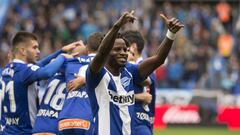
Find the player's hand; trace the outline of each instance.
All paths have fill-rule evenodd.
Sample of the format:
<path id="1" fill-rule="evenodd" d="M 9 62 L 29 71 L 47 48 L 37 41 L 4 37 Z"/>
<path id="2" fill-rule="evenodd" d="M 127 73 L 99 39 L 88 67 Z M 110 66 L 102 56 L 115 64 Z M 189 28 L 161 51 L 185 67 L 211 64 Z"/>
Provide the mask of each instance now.
<path id="1" fill-rule="evenodd" d="M 74 48 L 71 52 L 70 54 L 74 57 L 76 57 L 80 55 L 84 55 L 83 54 L 84 51 L 81 50 L 85 49 L 85 46 L 82 40 L 78 40 L 80 41 L 74 42 L 80 44 Z"/>
<path id="2" fill-rule="evenodd" d="M 73 91 L 76 90 L 82 86 L 85 85 L 85 78 L 80 76 L 77 76 L 77 78 L 73 80 L 72 80 L 68 83 L 67 87 L 69 91 Z"/>
<path id="3" fill-rule="evenodd" d="M 152 95 L 151 94 L 147 92 L 144 92 L 142 93 L 144 96 L 145 97 L 143 102 L 146 104 L 150 104 L 152 100 Z"/>
<path id="4" fill-rule="evenodd" d="M 73 58 L 73 56 L 69 54 L 64 53 L 60 54 L 65 57 L 67 59 Z"/>
<path id="5" fill-rule="evenodd" d="M 164 14 L 160 14 L 160 17 L 163 19 L 167 26 L 170 31 L 174 33 L 178 32 L 180 29 L 184 27 L 184 26 L 178 19 L 174 18 L 168 19 Z"/>
<path id="6" fill-rule="evenodd" d="M 82 41 L 82 40 L 78 41 L 77 41 L 69 44 L 63 47 L 62 46 L 62 51 L 66 53 L 71 51 L 78 46 L 83 45 L 84 45 Z"/>
<path id="7" fill-rule="evenodd" d="M 145 92 L 141 93 L 135 94 L 135 99 L 138 101 L 140 101 L 144 103 L 145 104 L 150 104 L 152 100 L 152 95 L 151 94 L 147 92 Z"/>
<path id="8" fill-rule="evenodd" d="M 115 24 L 115 26 L 121 27 L 125 24 L 129 22 L 133 23 L 134 21 L 135 19 L 136 21 L 136 17 L 132 14 L 134 14 L 134 10 L 130 11 L 132 12 L 124 12 L 124 13 Z"/>

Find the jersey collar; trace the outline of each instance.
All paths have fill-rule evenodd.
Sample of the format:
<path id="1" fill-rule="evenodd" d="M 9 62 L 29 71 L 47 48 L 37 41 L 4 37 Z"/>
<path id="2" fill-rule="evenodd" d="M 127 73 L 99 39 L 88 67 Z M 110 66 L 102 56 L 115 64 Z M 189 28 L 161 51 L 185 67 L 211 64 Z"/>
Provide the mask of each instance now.
<path id="1" fill-rule="evenodd" d="M 19 59 L 13 59 L 13 62 L 16 63 L 21 63 L 25 64 L 27 63 Z"/>
<path id="2" fill-rule="evenodd" d="M 91 53 L 89 54 L 87 55 L 89 56 L 96 56 L 96 53 Z"/>
<path id="3" fill-rule="evenodd" d="M 136 63 L 140 63 L 143 59 L 142 57 L 139 57 L 136 62 Z"/>

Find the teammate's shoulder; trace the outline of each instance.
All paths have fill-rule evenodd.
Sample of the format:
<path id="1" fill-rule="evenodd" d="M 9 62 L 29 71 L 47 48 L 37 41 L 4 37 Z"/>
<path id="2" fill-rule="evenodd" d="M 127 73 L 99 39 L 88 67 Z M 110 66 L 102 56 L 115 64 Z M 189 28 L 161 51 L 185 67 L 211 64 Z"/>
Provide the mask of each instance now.
<path id="1" fill-rule="evenodd" d="M 89 62 L 89 56 L 84 56 L 86 55 L 78 57 L 67 59 L 66 62 L 69 63 L 80 63 Z"/>
<path id="2" fill-rule="evenodd" d="M 92 62 L 91 61 L 93 58 L 93 56 L 84 55 L 79 57 L 78 58 L 79 62 L 86 63 Z"/>
<path id="3" fill-rule="evenodd" d="M 4 76 L 2 77 L 6 76 L 10 76 L 13 77 L 15 71 L 12 67 L 13 67 L 11 63 L 11 65 L 10 67 L 10 64 L 8 64 L 5 66 L 6 67 L 2 69 L 0 76 Z"/>
<path id="4" fill-rule="evenodd" d="M 9 69 L 13 69 L 15 73 L 16 72 L 21 71 L 25 69 L 27 69 L 27 64 L 25 63 L 16 62 L 12 62 L 8 64 L 7 64 L 3 70 Z"/>
<path id="5" fill-rule="evenodd" d="M 35 71 L 40 68 L 38 65 L 31 64 L 27 64 L 27 68 L 28 66 L 31 70 Z"/>

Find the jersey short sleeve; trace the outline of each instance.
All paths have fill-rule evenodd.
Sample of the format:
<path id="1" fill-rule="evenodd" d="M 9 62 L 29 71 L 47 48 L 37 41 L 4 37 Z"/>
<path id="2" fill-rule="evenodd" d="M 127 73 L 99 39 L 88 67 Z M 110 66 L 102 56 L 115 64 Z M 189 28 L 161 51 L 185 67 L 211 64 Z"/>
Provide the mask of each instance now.
<path id="1" fill-rule="evenodd" d="M 103 77 L 106 72 L 105 68 L 102 68 L 99 73 L 96 73 L 96 74 L 91 71 L 90 66 L 88 66 L 86 73 L 86 84 L 88 85 L 90 89 L 94 89 L 99 83 Z M 94 78 L 94 82 L 93 79 L 90 78 Z"/>
<path id="2" fill-rule="evenodd" d="M 30 64 L 28 64 L 25 68 L 25 69 L 22 73 L 22 75 L 23 79 L 22 79 L 25 84 L 30 84 L 38 80 L 39 79 L 38 74 L 38 72 L 37 72 L 40 67 L 36 65 Z"/>

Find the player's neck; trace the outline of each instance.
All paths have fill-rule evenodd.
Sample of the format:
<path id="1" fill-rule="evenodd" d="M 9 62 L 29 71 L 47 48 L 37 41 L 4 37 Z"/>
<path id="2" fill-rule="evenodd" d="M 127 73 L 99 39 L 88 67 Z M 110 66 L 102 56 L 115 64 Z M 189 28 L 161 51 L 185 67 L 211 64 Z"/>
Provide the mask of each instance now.
<path id="1" fill-rule="evenodd" d="M 16 54 L 14 57 L 14 59 L 17 59 L 22 61 L 26 63 L 27 63 L 27 60 L 25 56 L 20 55 Z"/>
<path id="2" fill-rule="evenodd" d="M 120 73 L 120 68 L 122 67 L 111 66 L 110 64 L 106 64 L 106 66 L 105 66 L 110 73 L 115 76 L 118 76 Z"/>
<path id="3" fill-rule="evenodd" d="M 136 54 L 136 59 L 138 59 L 142 57 L 141 54 L 136 53 L 135 56 Z"/>

